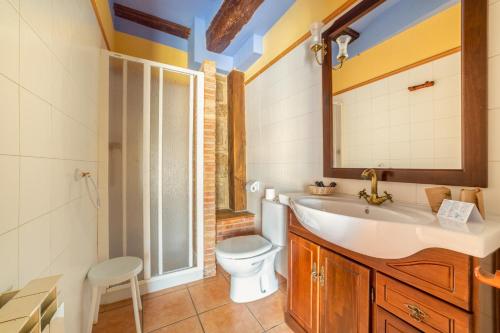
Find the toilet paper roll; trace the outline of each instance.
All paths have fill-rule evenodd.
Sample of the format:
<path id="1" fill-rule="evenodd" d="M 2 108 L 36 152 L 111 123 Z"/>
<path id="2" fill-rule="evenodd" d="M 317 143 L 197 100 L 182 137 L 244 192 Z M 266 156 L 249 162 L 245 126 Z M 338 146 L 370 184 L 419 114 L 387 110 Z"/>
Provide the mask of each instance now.
<path id="1" fill-rule="evenodd" d="M 273 188 L 267 188 L 265 191 L 265 199 L 267 200 L 271 200 L 271 201 L 275 199 L 276 195 L 276 190 Z"/>
<path id="2" fill-rule="evenodd" d="M 260 182 L 258 181 L 249 181 L 246 185 L 246 190 L 249 192 L 254 193 L 259 191 L 260 186 Z"/>

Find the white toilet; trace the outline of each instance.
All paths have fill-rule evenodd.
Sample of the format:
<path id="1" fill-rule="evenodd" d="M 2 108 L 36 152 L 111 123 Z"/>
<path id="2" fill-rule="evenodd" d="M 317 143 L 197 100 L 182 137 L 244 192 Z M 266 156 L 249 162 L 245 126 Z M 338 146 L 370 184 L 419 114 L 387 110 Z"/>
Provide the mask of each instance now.
<path id="1" fill-rule="evenodd" d="M 287 206 L 280 204 L 280 203 L 263 199 L 262 202 L 262 231 L 263 237 L 259 235 L 255 235 L 241 236 L 229 238 L 218 243 L 216 247 L 216 257 L 218 262 L 231 276 L 230 296 L 233 301 L 239 303 L 253 301 L 262 298 L 275 292 L 278 288 L 278 282 L 275 272 L 275 262 L 276 254 L 286 246 L 287 236 Z"/>

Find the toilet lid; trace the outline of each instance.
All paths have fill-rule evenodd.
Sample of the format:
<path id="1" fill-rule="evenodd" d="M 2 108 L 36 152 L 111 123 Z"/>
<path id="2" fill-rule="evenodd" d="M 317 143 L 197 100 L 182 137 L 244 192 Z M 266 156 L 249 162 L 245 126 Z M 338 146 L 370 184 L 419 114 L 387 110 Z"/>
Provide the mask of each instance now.
<path id="1" fill-rule="evenodd" d="M 218 243 L 216 247 L 216 253 L 221 257 L 231 259 L 237 259 L 248 258 L 256 256 L 265 252 L 272 248 L 272 244 L 264 238 L 258 235 L 250 235 L 246 236 L 240 236 L 229 238 Z"/>

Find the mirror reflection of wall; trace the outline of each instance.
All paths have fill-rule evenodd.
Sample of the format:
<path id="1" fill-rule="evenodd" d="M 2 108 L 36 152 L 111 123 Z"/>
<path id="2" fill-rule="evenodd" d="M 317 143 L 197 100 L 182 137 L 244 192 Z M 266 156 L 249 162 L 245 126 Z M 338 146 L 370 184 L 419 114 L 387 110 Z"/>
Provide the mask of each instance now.
<path id="1" fill-rule="evenodd" d="M 369 168 L 461 169 L 461 31 L 461 10 L 459 1 L 441 0 L 425 1 L 395 0 L 384 3 L 349 27 L 360 35 L 348 45 L 349 58 L 341 68 L 332 72 L 333 114 L 332 118 L 333 140 L 333 166 L 339 168 Z M 335 43 L 331 52 L 336 56 Z"/>

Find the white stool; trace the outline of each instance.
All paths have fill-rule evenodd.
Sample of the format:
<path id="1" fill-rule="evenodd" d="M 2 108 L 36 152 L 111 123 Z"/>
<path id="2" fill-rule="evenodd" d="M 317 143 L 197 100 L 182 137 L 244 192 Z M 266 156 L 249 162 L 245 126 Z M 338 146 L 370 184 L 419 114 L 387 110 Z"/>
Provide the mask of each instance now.
<path id="1" fill-rule="evenodd" d="M 102 290 L 111 285 L 121 283 L 129 280 L 131 286 L 136 332 L 141 333 L 141 326 L 139 312 L 142 308 L 139 286 L 137 277 L 143 268 L 143 263 L 140 258 L 132 257 L 118 257 L 100 263 L 92 267 L 87 274 L 87 278 L 92 287 L 92 297 L 88 322 L 88 333 L 91 333 L 93 324 L 97 323 Z"/>

